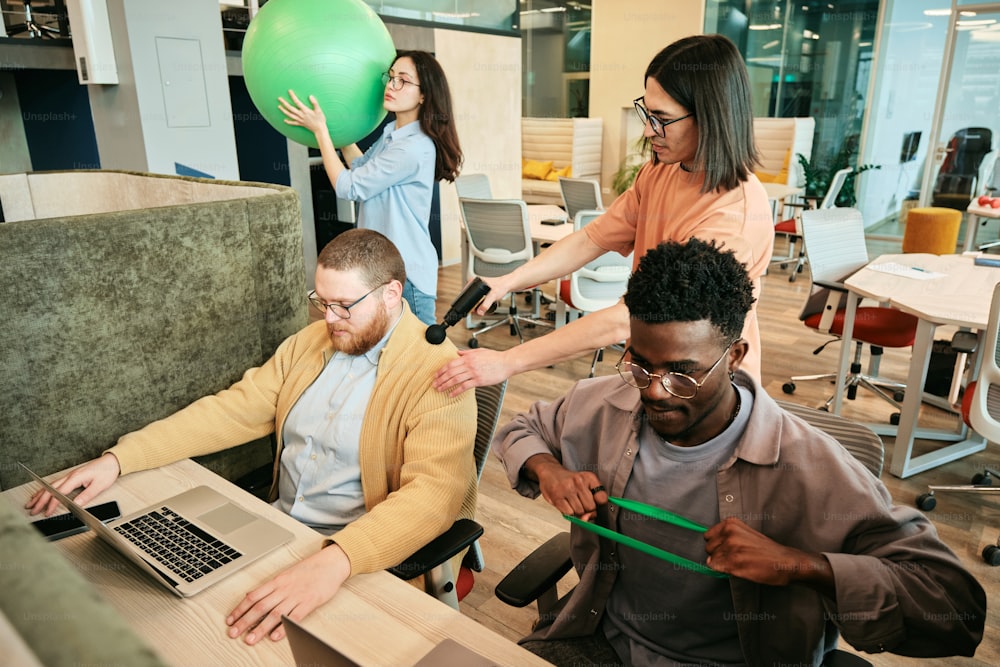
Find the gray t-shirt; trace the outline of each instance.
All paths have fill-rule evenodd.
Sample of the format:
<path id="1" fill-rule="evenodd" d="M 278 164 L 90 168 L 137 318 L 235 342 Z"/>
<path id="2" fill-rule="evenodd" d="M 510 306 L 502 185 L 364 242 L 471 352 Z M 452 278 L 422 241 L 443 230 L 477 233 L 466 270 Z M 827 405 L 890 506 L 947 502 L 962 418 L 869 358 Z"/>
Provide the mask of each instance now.
<path id="1" fill-rule="evenodd" d="M 626 546 L 616 545 L 621 569 L 607 604 L 603 630 L 619 655 L 628 665 L 746 665 L 739 642 L 736 618 L 728 579 L 712 577 L 685 569 Z M 647 423 L 642 426 L 636 460 L 624 495 L 680 515 L 705 526 L 714 526 L 719 520 L 716 471 L 730 459 L 749 420 L 753 399 L 752 393 L 740 388 L 741 407 L 731 425 L 715 438 L 695 447 L 676 447 L 663 440 Z M 703 534 L 671 525 L 619 508 L 621 533 L 704 565 L 707 556 Z"/>

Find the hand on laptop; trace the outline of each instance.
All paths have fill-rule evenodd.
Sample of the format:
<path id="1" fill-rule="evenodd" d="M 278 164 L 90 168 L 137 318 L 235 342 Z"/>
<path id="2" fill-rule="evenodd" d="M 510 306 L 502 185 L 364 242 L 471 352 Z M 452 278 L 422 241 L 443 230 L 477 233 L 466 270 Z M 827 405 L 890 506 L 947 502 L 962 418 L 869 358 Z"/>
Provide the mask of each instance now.
<path id="1" fill-rule="evenodd" d="M 70 473 L 52 483 L 55 488 L 68 495 L 78 488 L 83 489 L 74 499 L 80 506 L 85 506 L 94 498 L 113 484 L 120 475 L 120 466 L 117 458 L 112 453 L 107 453 L 74 469 Z M 46 516 L 51 516 L 62 504 L 43 488 L 34 494 L 25 505 L 32 516 L 44 511 Z"/>
<path id="2" fill-rule="evenodd" d="M 285 631 L 281 624 L 282 614 L 299 621 L 333 597 L 351 573 L 350 561 L 342 549 L 334 543 L 290 567 L 268 582 L 247 594 L 226 619 L 227 625 L 231 626 L 228 633 L 231 638 L 236 638 L 247 632 L 244 641 L 252 646 L 265 636 L 270 636 L 271 640 L 278 641 L 285 637 Z"/>

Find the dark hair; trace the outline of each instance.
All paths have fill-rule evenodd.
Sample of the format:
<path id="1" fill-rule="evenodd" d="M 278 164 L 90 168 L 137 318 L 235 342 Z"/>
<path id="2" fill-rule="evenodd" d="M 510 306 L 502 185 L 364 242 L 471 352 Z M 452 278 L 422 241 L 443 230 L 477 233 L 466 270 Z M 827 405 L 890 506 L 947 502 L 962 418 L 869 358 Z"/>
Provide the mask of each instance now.
<path id="1" fill-rule="evenodd" d="M 694 115 L 699 133 L 694 168 L 706 172 L 702 192 L 731 190 L 746 180 L 760 160 L 753 137 L 753 115 L 748 74 L 743 60 L 736 46 L 725 36 L 714 34 L 692 36 L 678 40 L 662 50 L 652 59 L 644 74 L 644 85 L 648 78 L 653 77 L 669 96 Z"/>
<path id="2" fill-rule="evenodd" d="M 317 264 L 323 268 L 341 271 L 360 270 L 363 281 L 370 288 L 394 280 L 405 283 L 406 277 L 404 262 L 397 248 L 387 237 L 376 231 L 356 228 L 341 233 L 328 243 L 318 255 Z"/>
<path id="3" fill-rule="evenodd" d="M 692 237 L 686 243 L 664 242 L 645 254 L 630 279 L 624 300 L 632 319 L 655 323 L 700 321 L 707 319 L 717 328 L 727 344 L 735 340 L 741 335 L 746 315 L 754 302 L 752 283 L 743 264 L 736 259 L 734 252 L 717 246 L 715 240 L 708 242 Z"/>
<path id="4" fill-rule="evenodd" d="M 404 57 L 410 58 L 414 64 L 423 98 L 419 118 L 421 130 L 432 139 L 436 148 L 435 181 L 444 180 L 451 182 L 457 177 L 463 158 L 453 115 L 450 89 L 443 70 L 435 57 L 426 51 L 402 51 L 396 56 L 396 61 Z"/>

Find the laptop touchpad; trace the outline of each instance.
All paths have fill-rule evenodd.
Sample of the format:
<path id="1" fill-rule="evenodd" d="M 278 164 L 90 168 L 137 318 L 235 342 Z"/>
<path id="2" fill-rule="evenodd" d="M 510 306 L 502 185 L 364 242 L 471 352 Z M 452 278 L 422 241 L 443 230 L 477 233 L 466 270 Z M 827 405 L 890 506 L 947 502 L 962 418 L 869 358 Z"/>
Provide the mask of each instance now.
<path id="1" fill-rule="evenodd" d="M 199 516 L 199 520 L 203 522 L 216 531 L 223 534 L 230 533 L 254 521 L 256 517 L 231 503 L 227 503 Z"/>

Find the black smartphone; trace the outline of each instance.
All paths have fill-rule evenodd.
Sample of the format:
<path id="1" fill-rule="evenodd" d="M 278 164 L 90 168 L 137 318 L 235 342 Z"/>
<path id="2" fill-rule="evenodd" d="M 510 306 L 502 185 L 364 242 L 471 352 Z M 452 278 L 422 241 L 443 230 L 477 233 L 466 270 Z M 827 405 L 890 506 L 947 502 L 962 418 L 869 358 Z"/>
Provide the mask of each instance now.
<path id="1" fill-rule="evenodd" d="M 543 219 L 540 224 L 547 225 L 559 225 L 563 224 L 568 220 L 564 219 Z"/>
<path id="2" fill-rule="evenodd" d="M 87 526 L 71 513 L 66 513 L 38 520 L 31 522 L 49 541 L 53 541 L 88 530 Z M 117 502 L 112 501 L 87 508 L 90 512 L 104 522 L 120 517 L 121 513 Z"/>

